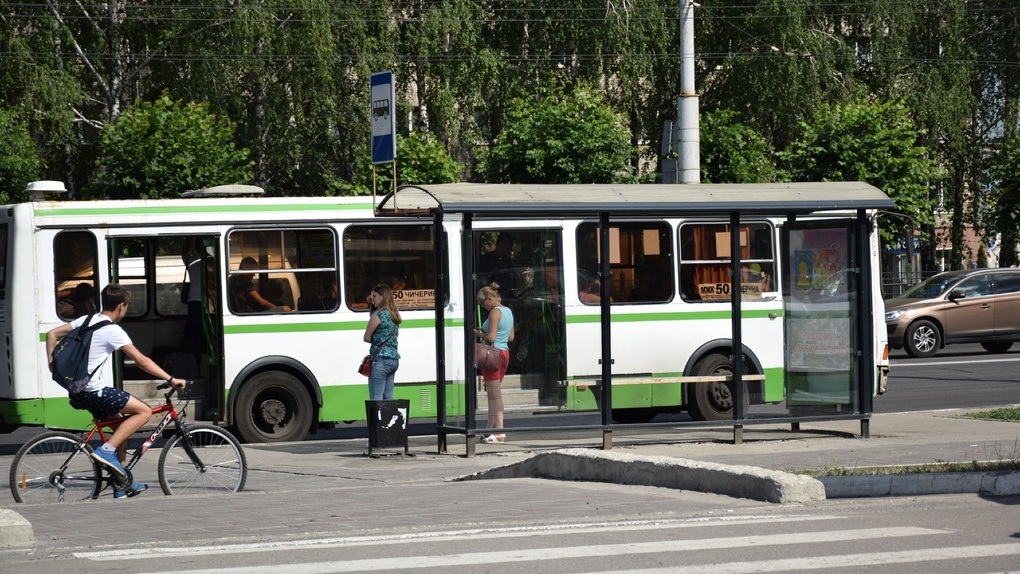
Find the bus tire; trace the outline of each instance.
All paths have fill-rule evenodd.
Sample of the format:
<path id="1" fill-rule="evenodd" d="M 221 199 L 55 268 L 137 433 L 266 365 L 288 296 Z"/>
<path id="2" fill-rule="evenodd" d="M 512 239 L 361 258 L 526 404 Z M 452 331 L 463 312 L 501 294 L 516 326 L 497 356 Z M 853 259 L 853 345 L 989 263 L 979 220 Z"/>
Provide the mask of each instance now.
<path id="1" fill-rule="evenodd" d="M 732 383 L 716 382 L 708 383 L 692 383 L 687 386 L 692 389 L 688 394 L 688 400 L 687 409 L 692 419 L 701 421 L 734 420 L 734 396 Z M 726 356 L 719 354 L 710 354 L 697 362 L 693 370 L 695 376 L 733 375 L 733 362 Z M 745 417 L 750 403 L 748 389 L 745 381 L 743 394 Z"/>
<path id="2" fill-rule="evenodd" d="M 310 431 L 313 413 L 312 401 L 307 391 L 298 379 L 288 373 L 277 371 L 266 371 L 256 375 L 243 384 L 239 392 L 235 410 L 235 418 L 236 428 L 242 441 L 249 443 L 256 442 L 280 442 L 302 440 Z"/>
<path id="3" fill-rule="evenodd" d="M 651 422 L 658 413 L 657 409 L 647 408 L 614 408 L 612 411 L 612 421 L 618 424 L 639 424 Z"/>

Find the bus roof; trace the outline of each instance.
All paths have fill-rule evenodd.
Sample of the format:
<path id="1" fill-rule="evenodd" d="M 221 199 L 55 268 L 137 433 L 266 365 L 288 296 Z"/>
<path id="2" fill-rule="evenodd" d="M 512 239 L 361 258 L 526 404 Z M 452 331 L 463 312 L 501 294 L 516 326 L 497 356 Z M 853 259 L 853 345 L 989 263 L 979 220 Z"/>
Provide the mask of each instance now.
<path id="1" fill-rule="evenodd" d="M 644 185 L 609 184 L 572 185 L 506 184 L 476 184 L 468 183 L 402 186 L 384 197 L 379 204 L 379 213 L 394 215 L 437 212 L 511 216 L 588 215 L 602 213 L 622 215 L 677 214 L 716 215 L 732 213 L 767 215 L 805 214 L 823 211 L 840 211 L 862 209 L 892 209 L 896 205 L 883 191 L 864 182 L 809 182 L 803 183 L 728 184 L 666 184 Z"/>

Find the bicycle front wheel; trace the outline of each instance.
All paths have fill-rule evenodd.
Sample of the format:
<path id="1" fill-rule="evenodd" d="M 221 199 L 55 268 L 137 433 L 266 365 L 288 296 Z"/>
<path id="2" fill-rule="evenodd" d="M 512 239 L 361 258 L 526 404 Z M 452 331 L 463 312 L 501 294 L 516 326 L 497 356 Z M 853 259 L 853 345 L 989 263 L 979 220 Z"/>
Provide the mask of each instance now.
<path id="1" fill-rule="evenodd" d="M 96 498 L 103 486 L 101 471 L 90 455 L 92 448 L 87 444 L 83 444 L 80 438 L 70 433 L 55 431 L 41 434 L 24 444 L 13 458 L 10 471 L 10 487 L 15 501 L 19 503 L 42 502 L 71 502 Z"/>
<path id="2" fill-rule="evenodd" d="M 241 491 L 245 485 L 247 470 L 245 455 L 236 438 L 225 429 L 207 424 L 188 424 L 186 437 L 180 433 L 175 434 L 163 447 L 158 464 L 158 473 L 161 487 L 165 495 L 237 492 Z"/>

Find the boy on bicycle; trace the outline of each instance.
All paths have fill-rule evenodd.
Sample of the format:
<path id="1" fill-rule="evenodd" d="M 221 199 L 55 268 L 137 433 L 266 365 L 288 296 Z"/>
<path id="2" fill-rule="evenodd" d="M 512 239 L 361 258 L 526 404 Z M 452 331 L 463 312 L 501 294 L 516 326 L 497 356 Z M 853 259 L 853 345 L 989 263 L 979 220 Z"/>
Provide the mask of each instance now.
<path id="1" fill-rule="evenodd" d="M 143 371 L 180 389 L 185 387 L 187 381 L 173 377 L 135 347 L 126 332 L 117 324 L 126 315 L 130 294 L 122 285 L 110 283 L 101 292 L 102 312 L 93 316 L 90 324 L 110 320 L 113 324 L 93 332 L 88 363 L 89 373 L 95 371 L 88 384 L 81 392 L 68 394 L 74 407 L 88 409 L 95 419 L 104 420 L 119 414 L 124 418 L 107 441 L 91 455 L 96 461 L 111 471 L 121 480 L 128 476 L 123 466 L 127 459 L 127 440 L 151 419 L 152 409 L 146 403 L 124 391 L 105 384 L 107 369 L 101 368 L 114 351 L 121 350 Z M 53 351 L 60 339 L 85 322 L 88 314 L 51 330 L 47 334 L 47 353 L 52 371 Z M 125 489 L 117 487 L 114 492 L 114 499 L 134 496 L 148 488 L 147 484 L 135 482 Z"/>

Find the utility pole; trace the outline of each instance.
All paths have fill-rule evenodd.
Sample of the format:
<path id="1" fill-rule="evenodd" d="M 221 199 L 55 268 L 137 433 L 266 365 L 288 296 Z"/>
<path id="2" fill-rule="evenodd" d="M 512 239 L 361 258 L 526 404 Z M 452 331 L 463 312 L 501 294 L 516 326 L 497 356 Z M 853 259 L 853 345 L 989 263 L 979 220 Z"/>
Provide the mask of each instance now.
<path id="1" fill-rule="evenodd" d="M 694 24 L 694 9 L 696 5 L 694 0 L 681 0 L 681 36 L 680 40 L 681 56 L 681 93 L 678 99 L 677 112 L 677 128 L 676 141 L 680 144 L 674 148 L 678 153 L 678 161 L 677 178 L 680 183 L 700 183 L 699 99 L 695 87 Z"/>

